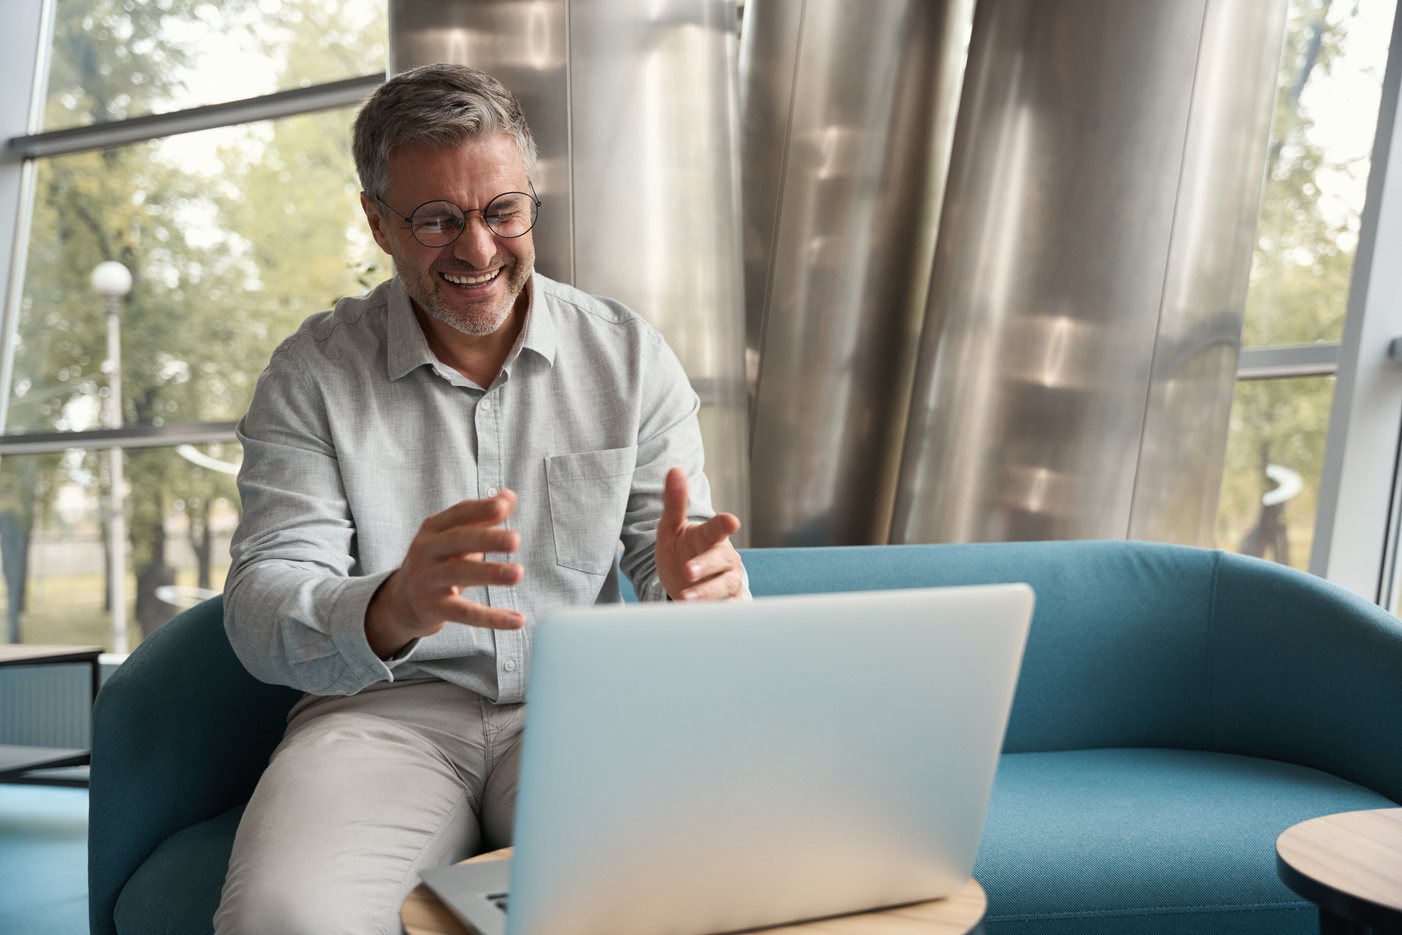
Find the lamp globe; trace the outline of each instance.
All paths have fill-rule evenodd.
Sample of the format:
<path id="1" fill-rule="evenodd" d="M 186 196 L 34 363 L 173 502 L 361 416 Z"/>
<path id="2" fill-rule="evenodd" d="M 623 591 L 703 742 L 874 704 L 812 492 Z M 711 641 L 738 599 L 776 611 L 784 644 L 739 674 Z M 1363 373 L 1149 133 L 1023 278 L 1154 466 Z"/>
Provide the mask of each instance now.
<path id="1" fill-rule="evenodd" d="M 115 261 L 105 261 L 97 265 L 92 272 L 90 279 L 91 286 L 98 293 L 109 298 L 121 298 L 130 292 L 133 282 L 132 273 L 122 264 Z"/>

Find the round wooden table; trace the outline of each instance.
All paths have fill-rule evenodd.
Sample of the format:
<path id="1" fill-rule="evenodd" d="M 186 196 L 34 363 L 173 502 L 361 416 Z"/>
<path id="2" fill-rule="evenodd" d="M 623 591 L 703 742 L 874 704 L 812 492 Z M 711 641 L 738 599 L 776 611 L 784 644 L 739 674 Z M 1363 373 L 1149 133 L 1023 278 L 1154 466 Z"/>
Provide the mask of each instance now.
<path id="1" fill-rule="evenodd" d="M 1277 871 L 1282 881 L 1296 892 L 1320 906 L 1321 935 L 1358 935 L 1362 933 L 1402 933 L 1402 807 L 1342 813 L 1320 817 L 1296 824 L 1281 834 L 1276 843 Z"/>
<path id="2" fill-rule="evenodd" d="M 976 880 L 970 879 L 963 889 L 947 898 L 883 910 L 808 923 L 775 927 L 762 930 L 768 935 L 888 935 L 896 931 L 913 935 L 959 935 L 979 931 L 987 909 L 986 895 Z M 401 909 L 401 921 L 407 935 L 468 935 L 467 930 L 424 884 L 420 884 L 406 898 Z M 469 862 L 501 859 L 511 855 L 511 849 L 507 848 L 473 858 Z"/>

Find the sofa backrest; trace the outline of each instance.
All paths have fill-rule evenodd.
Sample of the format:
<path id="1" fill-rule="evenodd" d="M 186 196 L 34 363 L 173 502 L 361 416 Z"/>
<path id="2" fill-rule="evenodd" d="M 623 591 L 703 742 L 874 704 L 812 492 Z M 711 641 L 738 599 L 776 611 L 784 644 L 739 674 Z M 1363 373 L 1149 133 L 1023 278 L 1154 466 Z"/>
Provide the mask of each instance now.
<path id="1" fill-rule="evenodd" d="M 1319 769 L 1371 788 L 1402 804 L 1402 621 L 1381 608 L 1319 578 L 1254 559 L 1224 553 L 1220 559 L 1215 590 L 1213 639 L 1211 644 L 1213 700 L 1212 742 L 1217 750 L 1286 761 Z"/>
<path id="2" fill-rule="evenodd" d="M 1044 542 L 745 550 L 743 556 L 755 596 L 1025 581 L 1034 588 L 1037 603 L 1003 750 L 1017 752 L 1121 746 L 1164 746 L 1203 748 L 1210 742 L 1210 694 L 1208 634 L 1216 553 L 1179 547 L 1123 542 Z M 873 660 L 872 678 L 880 678 L 879 665 Z"/>
<path id="3" fill-rule="evenodd" d="M 1009 752 L 1143 746 L 1197 749 L 1270 758 L 1327 771 L 1402 801 L 1402 621 L 1322 579 L 1256 559 L 1214 551 L 1143 542 L 1051 542 L 743 550 L 742 554 L 755 596 L 1027 581 L 1038 595 L 1003 751 Z M 881 678 L 876 652 L 869 676 Z"/>

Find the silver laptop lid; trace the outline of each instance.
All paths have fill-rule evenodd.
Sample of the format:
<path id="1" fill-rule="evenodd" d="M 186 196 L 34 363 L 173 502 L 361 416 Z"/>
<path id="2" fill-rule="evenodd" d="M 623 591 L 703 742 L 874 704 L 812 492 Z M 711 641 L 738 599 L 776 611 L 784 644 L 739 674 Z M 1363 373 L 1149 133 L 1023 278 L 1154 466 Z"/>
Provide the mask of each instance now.
<path id="1" fill-rule="evenodd" d="M 1030 621 L 1034 594 L 1025 584 L 768 598 L 745 603 L 610 606 L 558 613 L 536 630 L 517 805 L 507 931 L 514 935 L 702 935 L 947 896 L 966 883 L 974 860 Z"/>

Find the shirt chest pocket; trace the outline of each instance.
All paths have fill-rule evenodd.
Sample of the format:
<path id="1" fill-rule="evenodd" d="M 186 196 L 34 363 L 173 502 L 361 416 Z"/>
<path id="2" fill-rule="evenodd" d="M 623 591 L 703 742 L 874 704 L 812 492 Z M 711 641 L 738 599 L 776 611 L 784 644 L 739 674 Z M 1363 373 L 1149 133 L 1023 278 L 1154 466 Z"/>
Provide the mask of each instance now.
<path id="1" fill-rule="evenodd" d="M 603 575 L 611 569 L 622 528 L 637 455 L 637 446 L 577 453 L 546 458 L 546 473 L 553 534 L 558 564 L 592 574 Z"/>

